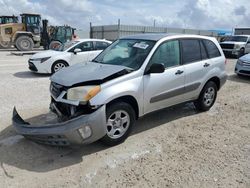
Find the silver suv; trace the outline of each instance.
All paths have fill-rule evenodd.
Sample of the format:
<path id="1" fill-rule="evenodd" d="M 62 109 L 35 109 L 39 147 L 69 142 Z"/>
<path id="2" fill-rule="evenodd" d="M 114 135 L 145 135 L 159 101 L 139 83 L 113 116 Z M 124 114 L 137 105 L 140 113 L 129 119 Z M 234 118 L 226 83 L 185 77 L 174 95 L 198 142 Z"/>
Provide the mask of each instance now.
<path id="1" fill-rule="evenodd" d="M 31 125 L 23 120 L 14 108 L 13 115 L 13 124 L 18 132 L 33 140 L 42 143 L 56 145 L 83 144 L 91 143 L 100 139 L 106 144 L 113 145 L 120 143 L 126 139 L 135 123 L 137 119 L 151 112 L 184 102 L 193 101 L 197 109 L 201 111 L 207 111 L 212 107 L 216 99 L 217 92 L 226 81 L 225 62 L 225 58 L 221 49 L 216 39 L 204 36 L 188 35 L 146 34 L 140 35 L 125 37 L 118 40 L 113 43 L 91 62 L 84 64 L 78 64 L 61 70 L 52 76 L 50 89 L 51 93 L 51 110 L 57 114 L 58 118 L 58 123 L 46 125 Z"/>

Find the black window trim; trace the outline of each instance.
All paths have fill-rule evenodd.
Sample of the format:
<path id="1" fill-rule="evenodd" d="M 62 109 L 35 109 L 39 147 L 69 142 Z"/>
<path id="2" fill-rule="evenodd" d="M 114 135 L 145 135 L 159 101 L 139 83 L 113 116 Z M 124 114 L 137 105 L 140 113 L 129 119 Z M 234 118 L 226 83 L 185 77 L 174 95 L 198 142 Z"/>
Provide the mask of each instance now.
<path id="1" fill-rule="evenodd" d="M 210 59 L 208 53 L 206 46 L 203 41 L 204 41 L 204 39 L 200 39 L 199 42 L 200 46 L 200 50 L 201 60 L 202 61 Z M 204 59 L 202 58 L 201 47 L 202 44 L 205 50 L 206 56 L 208 58 Z"/>

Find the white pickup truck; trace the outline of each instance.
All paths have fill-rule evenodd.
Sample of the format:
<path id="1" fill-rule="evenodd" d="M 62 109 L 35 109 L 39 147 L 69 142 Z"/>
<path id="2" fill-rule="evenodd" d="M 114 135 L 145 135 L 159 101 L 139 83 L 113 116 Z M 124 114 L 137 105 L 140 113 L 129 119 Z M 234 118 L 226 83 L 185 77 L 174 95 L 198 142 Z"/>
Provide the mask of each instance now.
<path id="1" fill-rule="evenodd" d="M 235 36 L 230 36 L 225 38 L 220 44 L 221 47 L 225 55 L 233 55 L 237 57 L 240 57 L 244 55 L 245 54 L 250 53 L 250 35 L 233 35 Z"/>

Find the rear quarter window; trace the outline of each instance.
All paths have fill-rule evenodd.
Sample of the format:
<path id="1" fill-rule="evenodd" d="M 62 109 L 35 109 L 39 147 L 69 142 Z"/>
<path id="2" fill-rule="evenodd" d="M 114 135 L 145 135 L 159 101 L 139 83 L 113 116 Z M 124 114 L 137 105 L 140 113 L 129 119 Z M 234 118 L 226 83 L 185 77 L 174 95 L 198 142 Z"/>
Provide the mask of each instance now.
<path id="1" fill-rule="evenodd" d="M 209 58 L 213 58 L 221 56 L 221 54 L 218 48 L 217 47 L 212 41 L 208 40 L 202 40 L 202 41 L 206 48 L 207 52 Z"/>

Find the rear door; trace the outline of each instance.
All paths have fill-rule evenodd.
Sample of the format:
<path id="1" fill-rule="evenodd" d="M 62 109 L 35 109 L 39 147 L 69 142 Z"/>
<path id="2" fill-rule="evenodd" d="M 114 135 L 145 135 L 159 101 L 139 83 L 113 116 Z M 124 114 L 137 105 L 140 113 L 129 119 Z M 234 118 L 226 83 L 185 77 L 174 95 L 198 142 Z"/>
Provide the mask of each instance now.
<path id="1" fill-rule="evenodd" d="M 182 51 L 182 61 L 185 67 L 186 76 L 185 81 L 185 100 L 190 100 L 197 99 L 204 84 L 204 83 L 211 73 L 213 68 L 218 67 L 220 66 L 221 62 L 221 56 L 220 52 L 216 46 L 211 40 L 203 39 L 185 39 L 181 41 Z"/>
<path id="2" fill-rule="evenodd" d="M 185 79 L 185 96 L 184 94 L 185 100 L 187 100 L 196 99 L 199 94 L 199 88 L 203 82 L 204 78 L 208 71 L 209 71 L 211 62 L 210 61 L 204 45 L 202 41 L 199 39 L 183 39 L 181 40 L 182 52 L 182 63 L 184 64 L 186 76 Z"/>
<path id="3" fill-rule="evenodd" d="M 144 114 L 163 108 L 179 103 L 183 101 L 183 97 L 184 83 L 185 73 L 184 68 L 181 64 L 180 55 L 180 46 L 178 40 L 167 41 L 162 43 L 156 50 L 148 64 L 147 68 L 154 64 L 163 64 L 165 67 L 165 71 L 162 73 L 157 73 L 147 74 L 143 76 L 144 92 Z"/>

